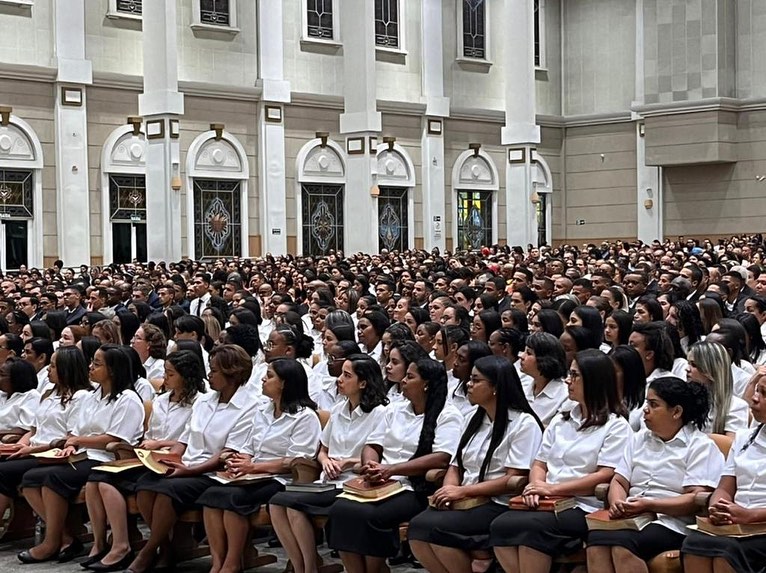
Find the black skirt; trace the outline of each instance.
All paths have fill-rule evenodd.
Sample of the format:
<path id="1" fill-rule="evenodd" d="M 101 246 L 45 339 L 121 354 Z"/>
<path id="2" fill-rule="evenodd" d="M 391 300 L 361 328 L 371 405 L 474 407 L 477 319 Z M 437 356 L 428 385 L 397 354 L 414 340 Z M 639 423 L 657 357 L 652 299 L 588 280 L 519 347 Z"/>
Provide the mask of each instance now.
<path id="1" fill-rule="evenodd" d="M 737 538 L 709 535 L 692 531 L 687 537 L 682 546 L 682 558 L 686 554 L 710 558 L 723 558 L 738 573 L 766 573 L 766 535 L 762 535 L 743 538 Z"/>
<path id="2" fill-rule="evenodd" d="M 75 500 L 86 483 L 92 468 L 103 463 L 95 460 L 84 460 L 71 464 L 67 463 L 51 464 L 41 464 L 37 467 L 29 470 L 23 475 L 22 488 L 38 488 L 47 487 L 63 498 L 71 501 Z"/>
<path id="3" fill-rule="evenodd" d="M 679 550 L 686 536 L 657 523 L 651 523 L 640 531 L 626 530 L 602 531 L 590 531 L 587 540 L 587 546 L 617 546 L 625 548 L 641 559 L 647 561 L 666 551 Z"/>
<path id="4" fill-rule="evenodd" d="M 421 541 L 436 545 L 467 550 L 485 550 L 490 548 L 489 539 L 489 532 L 490 524 L 499 516 L 508 511 L 508 507 L 493 502 L 489 502 L 471 509 L 458 511 L 454 510 L 439 510 L 429 507 L 410 521 L 408 531 L 408 539 Z"/>
<path id="5" fill-rule="evenodd" d="M 276 480 L 267 480 L 243 486 L 230 484 L 226 485 L 215 485 L 206 490 L 197 500 L 197 504 L 207 507 L 230 511 L 242 516 L 248 516 L 258 512 L 263 504 L 268 504 L 271 497 L 285 489 L 282 483 Z"/>
<path id="6" fill-rule="evenodd" d="M 18 489 L 26 472 L 40 466 L 39 461 L 33 457 L 22 458 L 10 460 L 0 462 L 0 494 L 13 499 L 17 498 L 20 495 Z"/>
<path id="7" fill-rule="evenodd" d="M 142 466 L 123 471 L 124 472 L 115 473 L 98 470 L 93 470 L 88 478 L 88 482 L 106 483 L 116 488 L 124 495 L 135 494 L 139 478 L 151 471 Z"/>
<path id="8" fill-rule="evenodd" d="M 150 471 L 139 478 L 136 484 L 136 492 L 149 491 L 168 496 L 172 501 L 175 511 L 179 514 L 185 511 L 196 509 L 200 507 L 196 500 L 209 488 L 218 483 L 211 478 L 206 476 L 180 477 L 176 478 L 163 476 Z"/>
<path id="9" fill-rule="evenodd" d="M 270 499 L 269 504 L 274 505 L 282 506 L 302 512 L 310 516 L 328 516 L 331 507 L 342 490 L 337 488 L 335 490 L 317 493 L 303 492 L 279 492 Z"/>
<path id="10" fill-rule="evenodd" d="M 329 514 L 330 519 L 328 544 L 332 549 L 375 557 L 390 557 L 396 555 L 399 549 L 399 525 L 406 522 L 426 508 L 426 498 L 406 490 L 380 502 L 362 503 L 340 498 L 331 506 Z"/>
<path id="11" fill-rule="evenodd" d="M 550 556 L 573 553 L 581 549 L 588 532 L 585 516 L 586 512 L 578 508 L 573 508 L 559 513 L 542 511 L 509 510 L 494 520 L 490 528 L 490 544 L 494 547 L 515 547 L 522 546 L 529 547 Z"/>

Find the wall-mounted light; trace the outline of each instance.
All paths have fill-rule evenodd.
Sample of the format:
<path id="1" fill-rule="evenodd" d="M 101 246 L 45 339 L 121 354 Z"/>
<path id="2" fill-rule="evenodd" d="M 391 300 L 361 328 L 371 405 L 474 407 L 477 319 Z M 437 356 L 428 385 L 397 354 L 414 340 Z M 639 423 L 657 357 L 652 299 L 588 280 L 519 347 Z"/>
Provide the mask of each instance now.
<path id="1" fill-rule="evenodd" d="M 535 189 L 530 196 L 530 200 L 533 205 L 537 205 L 542 202 L 539 193 Z"/>
<path id="2" fill-rule="evenodd" d="M 653 206 L 653 200 L 651 199 L 646 199 L 644 202 L 644 206 L 647 210 L 652 208 Z"/>
<path id="3" fill-rule="evenodd" d="M 373 185 L 370 190 L 370 195 L 374 197 L 378 197 L 380 194 L 380 190 L 378 185 Z"/>
<path id="4" fill-rule="evenodd" d="M 225 125 L 221 123 L 210 123 L 210 130 L 215 131 L 215 140 L 219 142 L 222 138 L 224 129 L 225 129 Z"/>
<path id="5" fill-rule="evenodd" d="M 171 188 L 175 191 L 180 191 L 182 184 L 180 173 L 179 163 L 173 162 L 171 165 L 172 169 L 171 184 Z"/>
<path id="6" fill-rule="evenodd" d="M 129 116 L 127 119 L 127 124 L 132 126 L 133 128 L 132 134 L 135 136 L 139 136 L 143 118 L 140 116 Z"/>
<path id="7" fill-rule="evenodd" d="M 315 132 L 315 137 L 321 141 L 320 146 L 320 147 L 324 148 L 327 146 L 327 142 L 329 137 L 329 133 L 327 132 Z"/>
<path id="8" fill-rule="evenodd" d="M 477 157 L 481 148 L 481 143 L 469 143 L 469 144 L 468 148 L 474 152 L 474 156 Z"/>
<path id="9" fill-rule="evenodd" d="M 383 137 L 383 143 L 387 145 L 388 145 L 388 149 L 389 151 L 393 151 L 396 140 L 396 137 L 392 137 L 390 136 L 388 137 Z"/>
<path id="10" fill-rule="evenodd" d="M 10 122 L 10 116 L 12 112 L 12 106 L 0 106 L 0 125 L 4 126 L 8 126 Z"/>

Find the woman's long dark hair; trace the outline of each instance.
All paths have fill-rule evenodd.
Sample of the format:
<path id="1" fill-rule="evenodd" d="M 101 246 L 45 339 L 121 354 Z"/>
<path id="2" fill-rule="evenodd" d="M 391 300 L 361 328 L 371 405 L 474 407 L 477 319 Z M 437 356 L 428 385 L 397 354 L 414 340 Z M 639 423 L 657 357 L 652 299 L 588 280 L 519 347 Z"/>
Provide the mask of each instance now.
<path id="1" fill-rule="evenodd" d="M 579 431 L 595 426 L 603 426 L 608 420 L 611 414 L 626 416 L 625 409 L 618 397 L 616 376 L 614 366 L 611 359 L 599 350 L 587 349 L 576 354 L 575 359 L 580 370 L 582 381 L 585 406 L 588 416 L 578 430 Z"/>
<path id="2" fill-rule="evenodd" d="M 133 368 L 132 362 L 129 354 L 122 349 L 124 348 L 114 344 L 105 344 L 100 349 L 104 357 L 105 365 L 109 373 L 112 385 L 111 391 L 108 397 L 109 402 L 115 401 L 120 394 L 126 390 L 131 390 L 135 391 L 134 382 L 137 378 Z"/>
<path id="3" fill-rule="evenodd" d="M 418 373 L 425 383 L 426 390 L 426 400 L 423 423 L 416 450 L 410 459 L 415 459 L 432 453 L 437 421 L 446 403 L 447 393 L 447 377 L 445 367 L 439 362 L 426 357 L 415 362 Z M 410 480 L 416 493 L 425 493 L 434 488 L 421 476 L 412 476 Z"/>
<path id="4" fill-rule="evenodd" d="M 611 317 L 617 325 L 618 329 L 618 345 L 627 345 L 632 330 L 633 322 L 633 316 L 625 311 L 618 309 L 612 312 Z"/>
<path id="5" fill-rule="evenodd" d="M 544 308 L 539 311 L 536 316 L 541 326 L 542 332 L 549 333 L 556 337 L 558 339 L 564 331 L 564 324 L 559 313 L 551 308 Z"/>
<path id="6" fill-rule="evenodd" d="M 295 415 L 301 408 L 306 407 L 316 410 L 318 405 L 310 398 L 308 391 L 308 378 L 305 370 L 301 364 L 292 358 L 281 357 L 273 360 L 268 365 L 273 368 L 275 373 L 283 382 L 283 387 L 280 402 L 280 411 Z"/>
<path id="7" fill-rule="evenodd" d="M 620 367 L 623 373 L 623 403 L 628 411 L 634 410 L 642 406 L 645 400 L 646 382 L 646 376 L 645 371 L 641 357 L 637 350 L 628 344 L 617 346 L 610 351 L 608 355 L 616 365 Z"/>
<path id="8" fill-rule="evenodd" d="M 138 317 L 128 310 L 122 309 L 115 314 L 119 321 L 121 337 L 124 344 L 128 345 L 137 331 L 141 324 Z"/>
<path id="9" fill-rule="evenodd" d="M 67 404 L 72 398 L 75 393 L 80 390 L 85 390 L 92 391 L 93 388 L 90 383 L 88 373 L 88 363 L 83 353 L 75 346 L 61 347 L 54 353 L 56 358 L 56 370 L 58 378 L 56 389 L 60 397 L 60 401 L 62 405 Z"/>
<path id="10" fill-rule="evenodd" d="M 496 412 L 489 444 L 479 472 L 479 481 L 483 481 L 495 451 L 504 438 L 508 424 L 508 410 L 512 409 L 532 415 L 542 431 L 543 425 L 539 418 L 528 403 L 515 367 L 505 358 L 497 356 L 486 356 L 475 361 L 474 368 L 484 375 L 495 390 L 496 394 Z M 479 405 L 468 423 L 460 439 L 457 451 L 457 459 L 458 467 L 461 477 L 464 470 L 463 461 L 463 450 L 481 427 L 486 411 Z"/>
<path id="11" fill-rule="evenodd" d="M 178 403 L 182 405 L 191 405 L 194 401 L 198 393 L 206 393 L 206 388 L 204 380 L 205 376 L 205 369 L 202 361 L 199 356 L 192 351 L 188 350 L 180 350 L 169 354 L 165 361 L 166 364 L 171 364 L 176 370 L 183 380 L 184 384 L 179 393 L 178 399 Z"/>
<path id="12" fill-rule="evenodd" d="M 387 396 L 379 364 L 372 358 L 368 355 L 360 353 L 348 355 L 345 359 L 350 362 L 353 371 L 360 381 L 365 381 L 366 383 L 361 392 L 359 405 L 363 412 L 367 413 L 371 412 L 374 408 L 380 405 L 386 406 L 389 402 Z"/>
<path id="13" fill-rule="evenodd" d="M 604 323 L 598 310 L 589 306 L 582 305 L 577 307 L 572 312 L 579 317 L 582 323 L 582 326 L 590 330 L 595 338 L 596 349 L 602 341 Z"/>

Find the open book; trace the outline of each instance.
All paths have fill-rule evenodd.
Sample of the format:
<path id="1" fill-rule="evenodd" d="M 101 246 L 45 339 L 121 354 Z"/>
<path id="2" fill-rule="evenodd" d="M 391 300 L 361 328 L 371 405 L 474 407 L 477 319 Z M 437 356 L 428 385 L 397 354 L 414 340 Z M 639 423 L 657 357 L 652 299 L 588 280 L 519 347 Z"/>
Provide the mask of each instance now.
<path id="1" fill-rule="evenodd" d="M 393 493 L 403 489 L 401 482 L 394 480 L 388 480 L 384 482 L 376 483 L 371 483 L 366 481 L 362 478 L 354 478 L 343 483 L 343 491 L 354 496 L 366 499 L 376 499 L 388 496 Z"/>
<path id="2" fill-rule="evenodd" d="M 129 459 L 114 460 L 95 467 L 92 469 L 95 470 L 104 471 L 110 473 L 118 473 L 137 468 L 144 467 L 142 461 L 137 458 L 127 458 Z"/>
<path id="3" fill-rule="evenodd" d="M 73 464 L 87 459 L 87 451 L 72 454 L 66 457 L 59 455 L 64 451 L 59 448 L 54 448 L 46 451 L 31 454 L 31 456 L 39 459 L 40 463 L 68 463 Z"/>
<path id="4" fill-rule="evenodd" d="M 235 475 L 229 472 L 217 472 L 209 477 L 223 484 L 232 484 L 232 483 L 241 485 L 250 482 L 261 481 L 275 478 L 275 475 L 271 474 L 251 474 Z"/>
<path id="5" fill-rule="evenodd" d="M 145 467 L 158 474 L 164 475 L 170 472 L 173 468 L 164 462 L 172 462 L 181 463 L 181 454 L 159 450 L 155 451 L 136 448 L 135 452 L 138 459 Z"/>
<path id="6" fill-rule="evenodd" d="M 540 498 L 538 507 L 534 508 L 530 507 L 525 504 L 523 496 L 514 496 L 509 501 L 509 508 L 513 510 L 542 511 L 559 513 L 572 508 L 576 506 L 576 501 L 574 497 L 556 496 L 552 496 Z"/>
<path id="7" fill-rule="evenodd" d="M 766 534 L 766 522 L 761 522 L 746 524 L 716 525 L 712 524 L 708 517 L 704 517 L 696 516 L 696 524 L 698 530 L 712 535 L 721 536 L 731 536 L 735 537 L 742 536 L 750 536 Z"/>
<path id="8" fill-rule="evenodd" d="M 630 530 L 639 531 L 651 523 L 656 520 L 656 515 L 650 512 L 641 514 L 631 517 L 610 519 L 608 509 L 603 509 L 586 515 L 586 520 L 589 530 Z"/>
<path id="9" fill-rule="evenodd" d="M 450 503 L 449 507 L 437 507 L 433 502 L 433 497 L 428 497 L 429 506 L 436 509 L 453 510 L 457 510 L 459 511 L 473 509 L 489 502 L 490 498 L 483 496 L 478 496 L 474 497 L 467 497 Z"/>
<path id="10" fill-rule="evenodd" d="M 16 443 L 14 444 L 0 444 L 0 457 L 6 457 L 11 455 L 15 453 L 24 446 L 21 444 Z"/>

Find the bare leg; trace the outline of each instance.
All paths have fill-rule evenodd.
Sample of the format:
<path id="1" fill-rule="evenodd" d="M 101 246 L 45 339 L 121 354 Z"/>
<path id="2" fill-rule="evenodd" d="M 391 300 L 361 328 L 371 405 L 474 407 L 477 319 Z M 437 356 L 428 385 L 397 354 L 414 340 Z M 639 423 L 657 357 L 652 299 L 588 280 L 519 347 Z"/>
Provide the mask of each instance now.
<path id="1" fill-rule="evenodd" d="M 216 573 L 221 570 L 226 553 L 227 544 L 226 541 L 226 534 L 223 523 L 223 510 L 208 507 L 204 507 L 203 512 L 203 518 L 212 560 L 210 573 Z"/>
<path id="2" fill-rule="evenodd" d="M 107 549 L 107 516 L 105 511 L 103 502 L 99 493 L 99 483 L 95 482 L 88 482 L 85 487 L 85 497 L 87 509 L 92 528 L 92 532 L 94 540 L 89 556 L 93 556 Z"/>
<path id="3" fill-rule="evenodd" d="M 117 563 L 127 555 L 131 550 L 128 530 L 127 507 L 125 499 L 117 489 L 108 483 L 98 483 L 98 489 L 108 521 L 110 525 L 112 534 L 112 543 L 110 552 L 101 560 L 104 565 L 111 565 Z"/>
<path id="4" fill-rule="evenodd" d="M 308 516 L 296 510 L 288 509 L 287 513 L 290 521 L 291 527 L 300 548 L 306 573 L 315 573 L 318 569 L 317 557 L 318 557 L 314 527 Z"/>
<path id="5" fill-rule="evenodd" d="M 366 573 L 381 573 L 384 569 L 385 563 L 385 558 L 368 556 L 364 556 L 365 562 Z"/>
<path id="6" fill-rule="evenodd" d="M 68 501 L 48 488 L 43 486 L 42 491 L 42 497 L 43 503 L 46 509 L 46 526 L 45 537 L 42 543 L 30 549 L 29 551 L 33 558 L 43 559 L 57 554 L 61 548 L 64 535 L 64 529 L 69 507 Z"/>
<path id="7" fill-rule="evenodd" d="M 35 513 L 44 521 L 46 521 L 45 508 L 42 498 L 42 493 L 41 488 L 24 488 L 22 492 L 29 505 L 30 505 Z"/>
<path id="8" fill-rule="evenodd" d="M 587 569 L 589 573 L 615 573 L 615 569 L 612 562 L 612 547 L 608 546 L 593 546 L 587 548 L 586 552 L 587 558 Z"/>
<path id="9" fill-rule="evenodd" d="M 223 513 L 223 524 L 226 536 L 227 546 L 226 556 L 220 573 L 239 573 L 242 569 L 243 557 L 248 537 L 250 525 L 248 518 L 231 511 L 225 510 Z"/>
<path id="10" fill-rule="evenodd" d="M 520 571 L 519 560 L 519 548 L 515 546 L 494 547 L 494 553 L 503 570 L 508 573 L 517 573 Z"/>
<path id="11" fill-rule="evenodd" d="M 149 569 L 156 555 L 157 550 L 160 545 L 167 540 L 178 518 L 172 503 L 171 498 L 163 494 L 156 494 L 151 517 L 151 534 L 146 544 L 139 553 L 129 567 L 134 573 L 142 573 Z"/>
<path id="12" fill-rule="evenodd" d="M 648 573 L 648 567 L 646 562 L 630 551 L 622 547 L 615 546 L 611 548 L 612 561 L 614 565 L 614 570 L 618 573 Z"/>
<path id="13" fill-rule="evenodd" d="M 684 571 L 699 573 L 715 573 L 713 559 L 710 558 L 686 554 L 682 554 L 683 566 Z"/>
<path id="14" fill-rule="evenodd" d="M 412 553 L 429 573 L 447 573 L 447 569 L 443 565 L 436 554 L 433 545 L 423 541 L 410 540 L 409 542 Z"/>
<path id="15" fill-rule="evenodd" d="M 138 508 L 141 515 L 147 525 L 151 528 L 151 524 L 155 500 L 158 494 L 150 491 L 138 491 L 136 499 Z"/>
<path id="16" fill-rule="evenodd" d="M 360 554 L 342 551 L 341 550 L 340 554 L 346 573 L 367 573 L 366 568 L 365 557 Z"/>
<path id="17" fill-rule="evenodd" d="M 306 569 L 303 554 L 299 542 L 293 529 L 293 523 L 297 522 L 302 513 L 277 505 L 269 505 L 269 511 L 270 519 L 273 527 L 293 567 L 294 573 L 303 573 L 307 571 L 314 573 L 314 569 L 310 570 Z M 299 516 L 293 517 L 289 514 L 294 512 Z"/>
<path id="18" fill-rule="evenodd" d="M 524 573 L 548 573 L 550 570 L 552 562 L 552 558 L 548 555 L 533 549 L 522 545 L 519 549 L 519 563 Z"/>
<path id="19" fill-rule="evenodd" d="M 725 559 L 721 558 L 714 558 L 713 561 L 713 569 L 714 573 L 736 573 L 734 569 L 731 566 Z"/>
<path id="20" fill-rule="evenodd" d="M 433 551 L 446 570 L 450 573 L 471 573 L 472 569 L 471 565 L 472 561 L 470 555 L 466 552 L 462 550 L 454 548 L 435 545 L 431 545 Z"/>

